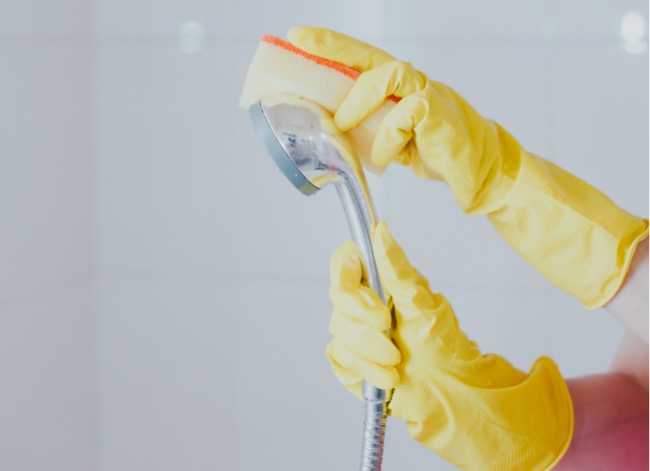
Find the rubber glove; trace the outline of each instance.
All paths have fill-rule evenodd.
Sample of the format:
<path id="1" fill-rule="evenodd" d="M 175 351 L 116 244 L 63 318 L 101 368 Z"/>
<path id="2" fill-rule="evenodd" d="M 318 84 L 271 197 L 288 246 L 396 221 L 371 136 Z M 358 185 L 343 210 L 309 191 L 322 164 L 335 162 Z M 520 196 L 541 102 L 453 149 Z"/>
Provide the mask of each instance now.
<path id="1" fill-rule="evenodd" d="M 432 293 L 426 280 L 412 267 L 404 253 L 388 232 L 385 223 L 380 223 L 373 232 L 373 246 L 382 283 L 394 306 L 394 335 L 392 343 L 384 332 L 391 324 L 391 313 L 376 294 L 362 283 L 361 263 L 352 241 L 344 244 L 332 255 L 330 296 L 334 306 L 330 328 L 333 338 L 326 351 L 335 374 L 345 387 L 361 398 L 361 377 L 381 388 L 394 390 L 388 409 L 390 415 L 406 420 L 409 435 L 463 470 L 547 470 L 560 460 L 570 443 L 573 429 L 573 409 L 568 389 L 554 362 L 546 357 L 539 358 L 527 374 L 518 370 L 499 355 L 485 354 L 461 330 L 451 306 L 442 295 Z"/>
<path id="2" fill-rule="evenodd" d="M 505 130 L 496 123 L 482 117 L 461 96 L 445 85 L 429 80 L 408 63 L 396 60 L 385 52 L 348 36 L 324 29 L 302 27 L 289 30 L 288 38 L 294 45 L 313 54 L 343 63 L 363 72 L 335 114 L 335 124 L 344 131 L 354 127 L 391 95 L 403 97 L 382 122 L 373 143 L 371 161 L 382 168 L 394 161 L 407 166 L 418 176 L 442 181 L 448 184 L 464 212 L 474 215 L 485 214 L 510 245 L 550 281 L 575 297 L 589 310 L 602 306 L 614 297 L 623 282 L 638 243 L 648 235 L 648 221 L 634 216 L 617 207 L 609 198 L 596 189 L 548 161 L 529 153 Z"/>

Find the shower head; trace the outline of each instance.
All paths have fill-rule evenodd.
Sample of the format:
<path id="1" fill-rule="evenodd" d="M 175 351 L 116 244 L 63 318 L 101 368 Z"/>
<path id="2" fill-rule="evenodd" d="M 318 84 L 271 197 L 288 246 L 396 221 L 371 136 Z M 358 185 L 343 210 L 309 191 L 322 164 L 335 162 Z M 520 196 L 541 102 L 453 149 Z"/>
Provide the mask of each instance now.
<path id="1" fill-rule="evenodd" d="M 386 297 L 381 284 L 372 248 L 371 231 L 376 222 L 374 209 L 363 171 L 351 145 L 337 129 L 329 112 L 312 102 L 296 96 L 283 94 L 266 97 L 250 107 L 250 114 L 256 130 L 276 164 L 293 185 L 304 194 L 311 195 L 330 183 L 336 187 L 348 222 L 352 238 L 359 252 L 363 269 L 363 275 L 369 285 L 386 304 Z M 386 401 L 389 395 L 386 391 L 377 388 L 364 381 L 362 391 L 365 404 L 364 440 L 362 446 L 361 471 L 380 471 L 382 462 L 386 414 Z"/>
<path id="2" fill-rule="evenodd" d="M 348 161 L 344 159 L 334 145 L 333 136 L 327 131 L 335 128 L 328 112 L 312 102 L 292 95 L 276 95 L 253 104 L 249 110 L 256 130 L 262 139 L 270 154 L 281 171 L 299 191 L 307 195 L 313 194 L 327 184 L 339 182 L 343 179 L 355 178 L 354 170 Z"/>
<path id="3" fill-rule="evenodd" d="M 370 286 L 386 301 L 375 266 L 370 233 L 376 222 L 375 212 L 363 170 L 347 137 L 337 129 L 329 112 L 320 106 L 306 99 L 286 94 L 276 94 L 265 98 L 250 107 L 250 113 L 255 128 L 273 159 L 285 177 L 300 191 L 306 195 L 314 194 L 328 184 L 333 184 L 337 189 L 353 239 L 359 249 L 364 267 L 364 274 Z"/>

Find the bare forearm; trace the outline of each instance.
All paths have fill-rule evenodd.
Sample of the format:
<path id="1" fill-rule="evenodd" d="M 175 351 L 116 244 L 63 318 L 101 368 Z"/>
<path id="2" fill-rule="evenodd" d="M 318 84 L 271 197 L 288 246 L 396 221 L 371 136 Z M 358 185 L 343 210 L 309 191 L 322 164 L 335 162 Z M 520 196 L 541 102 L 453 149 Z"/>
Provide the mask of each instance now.
<path id="1" fill-rule="evenodd" d="M 649 281 L 648 272 L 649 267 L 648 258 L 648 240 L 647 238 L 638 245 L 631 265 L 628 271 L 624 284 L 616 295 L 608 304 L 604 306 L 607 311 L 621 322 L 631 331 L 648 343 L 649 324 L 648 314 L 649 310 L 648 285 Z"/>
<path id="2" fill-rule="evenodd" d="M 579 378 L 567 381 L 574 405 L 575 423 L 573 440 L 566 454 L 555 469 L 562 470 L 588 470 L 592 471 L 617 469 L 634 470 L 648 470 L 648 391 L 635 379 L 623 374 L 611 373 Z"/>
<path id="3" fill-rule="evenodd" d="M 649 349 L 648 344 L 634 333 L 628 330 L 625 334 L 621 342 L 619 349 L 614 358 L 610 368 L 610 373 L 619 373 L 633 379 L 646 390 L 648 390 L 649 382 Z"/>

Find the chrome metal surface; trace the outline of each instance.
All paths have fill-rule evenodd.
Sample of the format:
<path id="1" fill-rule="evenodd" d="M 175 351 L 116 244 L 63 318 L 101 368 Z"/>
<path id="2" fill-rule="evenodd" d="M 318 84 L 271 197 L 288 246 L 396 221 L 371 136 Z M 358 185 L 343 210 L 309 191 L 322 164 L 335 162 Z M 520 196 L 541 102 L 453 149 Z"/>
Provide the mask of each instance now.
<path id="1" fill-rule="evenodd" d="M 356 172 L 340 154 L 322 125 L 323 116 L 314 111 L 315 104 L 294 97 L 290 103 L 274 102 L 267 104 L 262 100 L 250 108 L 250 113 L 256 129 L 277 165 L 294 186 L 305 194 L 313 194 L 327 184 L 334 184 L 344 210 L 352 238 L 360 253 L 365 277 L 369 285 L 386 304 L 386 299 L 377 268 L 371 242 L 371 230 L 376 221 L 374 206 L 368 191 L 363 191 L 367 186 L 362 171 Z M 363 381 L 363 394 L 365 405 L 365 418 L 360 471 L 381 471 L 385 433 L 387 392 Z"/>

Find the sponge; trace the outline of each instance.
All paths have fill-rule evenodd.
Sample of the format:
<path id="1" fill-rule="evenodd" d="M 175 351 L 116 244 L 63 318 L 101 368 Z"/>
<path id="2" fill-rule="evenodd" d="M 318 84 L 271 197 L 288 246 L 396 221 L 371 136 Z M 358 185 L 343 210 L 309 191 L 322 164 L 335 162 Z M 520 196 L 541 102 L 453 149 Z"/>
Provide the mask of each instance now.
<path id="1" fill-rule="evenodd" d="M 240 100 L 240 107 L 246 109 L 264 97 L 278 93 L 286 93 L 302 97 L 318 104 L 333 115 L 360 74 L 361 73 L 345 65 L 310 54 L 277 37 L 265 35 L 261 39 L 250 65 Z M 380 175 L 385 170 L 370 162 L 370 154 L 375 134 L 382 120 L 395 104 L 394 100 L 386 100 L 378 109 L 357 126 L 346 133 L 351 141 L 364 167 L 376 174 Z"/>

